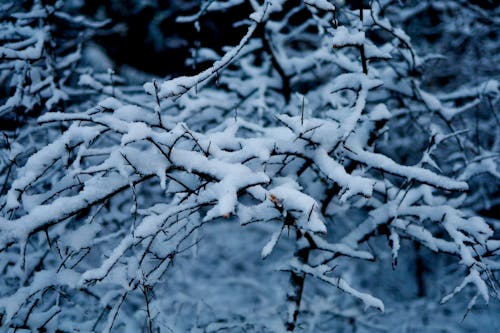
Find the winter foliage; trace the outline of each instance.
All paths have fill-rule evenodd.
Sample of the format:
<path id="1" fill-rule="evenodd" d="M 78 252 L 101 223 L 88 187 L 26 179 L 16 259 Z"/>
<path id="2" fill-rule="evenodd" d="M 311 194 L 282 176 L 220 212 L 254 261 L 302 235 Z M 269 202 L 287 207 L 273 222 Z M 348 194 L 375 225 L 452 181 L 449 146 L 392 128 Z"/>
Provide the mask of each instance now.
<path id="1" fill-rule="evenodd" d="M 179 24 L 193 25 L 200 36 L 186 65 L 199 64 L 194 73 L 157 79 L 130 69 L 119 72 L 95 40 L 120 26 L 104 15 L 79 15 L 84 5 L 78 1 L 38 1 L 2 2 L 0 61 L 2 139 L 0 145 L 0 331 L 10 332 L 384 332 L 494 332 L 499 330 L 500 223 L 495 213 L 500 203 L 498 156 L 500 149 L 498 8 L 467 1 L 441 1 L 209 0 L 191 5 L 157 8 L 159 18 L 174 15 Z M 220 49 L 204 47 L 202 18 L 215 13 L 230 13 L 248 8 L 245 20 L 230 22 L 242 32 L 238 42 Z M 447 44 L 452 37 L 464 49 Z"/>

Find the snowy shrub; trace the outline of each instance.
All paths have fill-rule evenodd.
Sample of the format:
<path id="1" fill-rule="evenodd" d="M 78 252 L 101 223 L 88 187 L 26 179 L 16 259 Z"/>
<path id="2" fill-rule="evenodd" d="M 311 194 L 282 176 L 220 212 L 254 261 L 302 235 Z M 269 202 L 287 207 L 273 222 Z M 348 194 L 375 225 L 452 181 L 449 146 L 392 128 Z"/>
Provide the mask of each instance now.
<path id="1" fill-rule="evenodd" d="M 1 25 L 0 68 L 0 80 L 2 88 L 0 94 L 0 128 L 3 133 L 0 143 L 0 172 L 2 180 L 1 195 L 5 194 L 18 167 L 25 163 L 26 158 L 58 136 L 60 132 L 36 126 L 36 118 L 49 111 L 62 111 L 78 107 L 96 97 L 95 92 L 78 87 L 78 76 L 84 73 L 91 73 L 93 69 L 84 67 L 81 63 L 83 45 L 98 30 L 106 26 L 107 22 L 96 22 L 82 16 L 69 15 L 63 2 L 37 1 L 31 3 L 27 1 L 3 2 L 1 8 L 2 16 Z"/>
<path id="2" fill-rule="evenodd" d="M 7 330 L 137 332 L 302 332 L 417 330 L 464 329 L 458 322 L 466 314 L 498 297 L 498 220 L 479 215 L 498 191 L 498 130 L 493 113 L 499 97 L 497 81 L 465 83 L 453 91 L 431 91 L 421 82 L 425 67 L 435 58 L 415 50 L 409 36 L 385 14 L 392 2 L 375 1 L 361 6 L 337 4 L 326 0 L 282 1 L 248 1 L 254 12 L 238 25 L 247 29 L 239 44 L 227 48 L 222 56 L 207 48 L 200 48 L 197 55 L 214 64 L 196 75 L 146 82 L 143 94 L 131 93 L 90 73 L 79 73 L 79 83 L 104 98 L 87 108 L 52 109 L 37 118 L 40 127 L 58 136 L 46 142 L 19 168 L 0 199 L 0 324 Z M 200 16 L 211 10 L 229 10 L 242 0 L 204 2 L 198 14 L 177 19 L 195 24 Z M 438 303 L 456 304 L 448 315 Z M 405 318 L 419 317 L 413 327 Z M 24 87 L 20 76 L 13 81 Z"/>
<path id="3" fill-rule="evenodd" d="M 429 53 L 428 61 L 421 66 L 421 85 L 432 90 L 440 100 L 454 106 L 456 111 L 451 114 L 444 113 L 446 124 L 450 131 L 463 132 L 453 141 L 459 145 L 450 150 L 442 149 L 444 156 L 451 156 L 453 161 L 446 164 L 458 171 L 466 167 L 476 175 L 468 181 L 472 190 L 467 200 L 474 210 L 493 216 L 498 208 L 498 177 L 495 160 L 499 152 L 498 141 L 499 118 L 496 111 L 498 107 L 498 68 L 500 46 L 498 42 L 499 8 L 488 1 L 416 1 L 404 6 L 392 6 L 393 1 L 387 1 L 386 6 L 387 13 L 415 36 L 414 42 L 422 51 Z M 459 150 L 463 154 L 455 154 Z M 460 160 L 455 159 L 460 155 Z"/>

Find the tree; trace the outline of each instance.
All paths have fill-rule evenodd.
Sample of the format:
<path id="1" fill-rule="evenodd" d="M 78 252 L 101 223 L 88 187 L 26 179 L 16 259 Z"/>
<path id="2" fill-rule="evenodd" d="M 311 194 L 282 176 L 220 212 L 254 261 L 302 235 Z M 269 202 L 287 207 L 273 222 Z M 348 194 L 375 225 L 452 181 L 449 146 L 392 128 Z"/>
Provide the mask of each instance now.
<path id="1" fill-rule="evenodd" d="M 398 22 L 397 1 L 358 2 L 337 6 L 327 0 L 277 1 L 248 1 L 254 12 L 242 24 L 247 32 L 216 61 L 216 50 L 198 48 L 195 61 L 215 60 L 212 65 L 197 74 L 144 84 L 144 93 L 127 91 L 113 71 L 104 76 L 88 71 L 77 72 L 78 82 L 92 92 L 91 106 L 75 97 L 68 97 L 70 107 L 52 109 L 49 104 L 36 121 L 47 135 L 12 177 L 7 174 L 0 204 L 0 293 L 1 323 L 6 328 L 46 331 L 129 331 L 256 332 L 358 330 L 404 329 L 403 316 L 433 315 L 431 322 L 414 327 L 417 331 L 440 328 L 447 314 L 433 304 L 454 302 L 453 310 L 468 314 L 476 304 L 498 297 L 498 220 L 479 216 L 487 203 L 498 191 L 498 129 L 481 135 L 482 128 L 494 125 L 499 93 L 497 81 L 464 83 L 452 92 L 430 91 L 423 79 L 426 66 L 436 57 L 418 54 L 407 34 L 391 22 Z M 205 12 L 229 10 L 243 1 L 206 1 L 197 14 L 177 19 L 194 25 Z M 21 144 L 38 138 L 31 122 L 17 131 L 24 134 L 3 150 L 11 154 L 22 149 Z M 193 299 L 186 289 L 214 292 L 209 305 Z M 28 16 L 54 7 L 33 4 Z M 18 75 L 13 86 L 26 86 Z M 407 281 L 390 283 L 398 274 Z M 50 90 L 45 98 L 58 96 L 57 90 Z M 487 183 L 476 175 L 487 174 Z M 428 309 L 419 314 L 422 302 Z M 389 289 L 399 285 L 401 293 Z M 14 25 L 15 34 L 24 28 Z M 401 6 L 411 12 L 412 4 Z M 394 315 L 381 314 L 388 308 Z"/>

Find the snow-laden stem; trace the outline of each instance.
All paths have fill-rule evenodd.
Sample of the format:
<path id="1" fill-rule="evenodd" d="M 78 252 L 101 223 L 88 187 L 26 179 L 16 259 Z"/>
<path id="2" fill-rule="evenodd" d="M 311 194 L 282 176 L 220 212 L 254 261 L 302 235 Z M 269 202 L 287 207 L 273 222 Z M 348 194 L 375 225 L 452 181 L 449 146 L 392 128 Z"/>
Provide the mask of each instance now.
<path id="1" fill-rule="evenodd" d="M 290 273 L 290 286 L 287 294 L 288 310 L 287 318 L 285 326 L 288 332 L 294 332 L 297 324 L 303 293 L 306 277 L 306 273 L 293 270 Z M 308 265 L 309 256 L 311 249 L 309 241 L 298 229 L 296 232 L 296 240 L 297 248 L 294 254 L 294 256 L 300 264 Z"/>

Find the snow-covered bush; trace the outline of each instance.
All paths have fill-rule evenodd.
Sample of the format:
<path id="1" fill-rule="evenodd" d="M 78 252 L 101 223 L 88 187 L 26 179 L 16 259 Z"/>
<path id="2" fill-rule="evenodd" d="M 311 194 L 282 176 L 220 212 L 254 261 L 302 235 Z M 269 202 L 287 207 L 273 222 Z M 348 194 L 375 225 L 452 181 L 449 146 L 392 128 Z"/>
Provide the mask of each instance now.
<path id="1" fill-rule="evenodd" d="M 18 167 L 25 163 L 27 157 L 35 152 L 60 134 L 60 130 L 52 131 L 36 126 L 36 117 L 50 111 L 64 111 L 79 107 L 97 97 L 96 93 L 78 86 L 78 75 L 92 73 L 94 69 L 82 66 L 83 46 L 98 30 L 104 28 L 108 22 L 97 22 L 81 16 L 70 15 L 66 8 L 69 3 L 44 1 L 12 1 L 2 3 L 1 8 L 2 15 L 0 41 L 0 80 L 1 84 L 0 97 L 0 128 L 3 133 L 0 143 L 0 171 L 2 182 L 0 194 L 4 196 Z"/>
<path id="2" fill-rule="evenodd" d="M 418 46 L 419 51 L 429 54 L 427 62 L 422 64 L 420 70 L 422 87 L 431 91 L 442 101 L 454 106 L 457 110 L 451 114 L 439 112 L 439 117 L 448 122 L 449 131 L 462 132 L 451 144 L 455 143 L 451 150 L 441 149 L 445 157 L 450 156 L 453 160 L 446 164 L 457 170 L 469 168 L 469 172 L 476 175 L 468 181 L 472 191 L 467 200 L 474 210 L 492 216 L 498 207 L 498 175 L 495 170 L 498 151 L 499 122 L 497 113 L 498 105 L 498 69 L 500 45 L 498 41 L 498 32 L 500 8 L 489 1 L 411 1 L 402 6 L 393 1 L 385 1 L 385 10 L 394 22 L 398 22 L 412 37 L 413 44 Z M 454 154 L 459 150 L 463 154 Z"/>
<path id="3" fill-rule="evenodd" d="M 86 109 L 54 110 L 37 118 L 41 127 L 52 133 L 63 127 L 62 133 L 31 155 L 18 172 L 0 201 L 0 324 L 7 328 L 46 331 L 276 332 L 289 331 L 330 332 L 351 328 L 366 331 L 398 329 L 435 330 L 446 324 L 446 313 L 437 304 L 456 302 L 460 318 L 478 304 L 498 298 L 498 222 L 479 216 L 481 196 L 498 192 L 498 127 L 486 134 L 487 144 L 480 146 L 466 130 L 481 134 L 481 126 L 491 126 L 493 108 L 480 110 L 487 120 L 466 114 L 486 100 L 497 104 L 499 84 L 494 80 L 435 94 L 422 85 L 423 68 L 435 57 L 418 53 L 407 34 L 384 15 L 388 3 L 373 2 L 362 6 L 337 6 L 326 0 L 284 1 L 248 1 L 254 11 L 239 25 L 247 26 L 246 34 L 222 56 L 202 47 L 196 54 L 214 65 L 196 75 L 145 83 L 145 94 L 133 94 L 84 73 L 79 82 L 108 97 Z M 178 20 L 196 23 L 199 16 L 210 10 L 227 10 L 243 1 L 207 1 L 198 14 Z M 431 316 L 431 323 L 421 320 L 413 326 L 400 318 L 420 315 Z M 488 174 L 488 184 L 477 181 L 477 174 Z M 209 295 L 202 298 L 191 290 Z"/>

